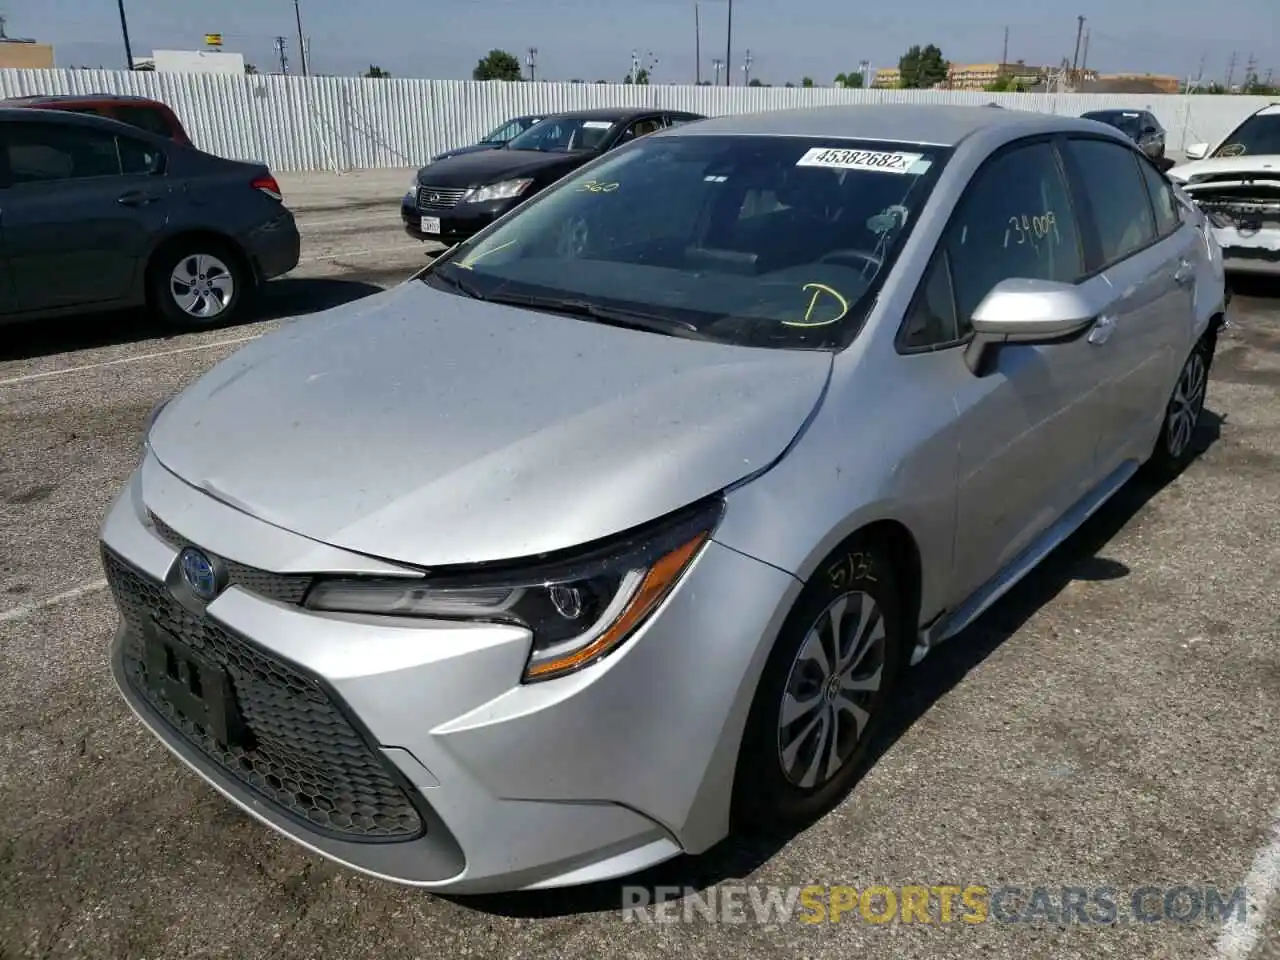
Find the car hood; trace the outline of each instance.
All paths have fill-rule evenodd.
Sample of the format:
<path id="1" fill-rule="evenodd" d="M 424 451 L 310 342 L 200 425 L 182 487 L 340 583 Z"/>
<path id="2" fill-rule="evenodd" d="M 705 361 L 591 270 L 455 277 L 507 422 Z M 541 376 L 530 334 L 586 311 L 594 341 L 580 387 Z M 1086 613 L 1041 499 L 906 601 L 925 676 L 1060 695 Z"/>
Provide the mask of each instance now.
<path id="1" fill-rule="evenodd" d="M 410 281 L 386 292 L 295 322 L 255 342 L 216 366 L 168 403 L 152 426 L 148 441 L 154 456 L 172 473 L 230 506 L 311 539 L 389 560 L 426 567 L 528 557 L 593 541 L 663 516 L 767 467 L 786 450 L 819 402 L 832 366 L 830 353 L 722 346 L 467 299 Z"/>
<path id="2" fill-rule="evenodd" d="M 1183 163 L 1170 169 L 1166 175 L 1182 182 L 1183 186 L 1194 188 L 1196 179 L 1207 176 L 1218 177 L 1231 174 L 1252 175 L 1264 174 L 1271 178 L 1280 179 L 1280 155 L 1270 154 L 1258 154 L 1260 155 L 1211 158 Z"/>
<path id="3" fill-rule="evenodd" d="M 448 187 L 468 187 L 494 183 L 505 179 L 522 177 L 556 169 L 568 171 L 584 164 L 596 155 L 585 153 L 556 153 L 505 148 L 497 150 L 486 150 L 446 158 L 421 169 L 418 176 L 419 183 Z"/>
<path id="4" fill-rule="evenodd" d="M 493 150 L 500 149 L 505 145 L 501 143 L 476 143 L 446 151 L 438 155 L 433 158 L 433 164 L 445 159 Z"/>

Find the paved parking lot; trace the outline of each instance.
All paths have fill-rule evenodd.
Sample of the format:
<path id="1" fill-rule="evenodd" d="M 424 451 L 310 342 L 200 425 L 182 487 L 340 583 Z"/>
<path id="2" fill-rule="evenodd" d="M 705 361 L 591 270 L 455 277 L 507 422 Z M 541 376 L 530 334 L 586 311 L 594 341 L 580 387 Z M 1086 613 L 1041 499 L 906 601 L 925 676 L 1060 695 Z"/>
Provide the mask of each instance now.
<path id="1" fill-rule="evenodd" d="M 855 909 L 836 923 L 710 921 L 695 909 L 688 923 L 623 922 L 619 884 L 528 896 L 449 900 L 363 878 L 299 850 L 232 808 L 146 735 L 113 690 L 104 656 L 115 616 L 101 582 L 95 535 L 104 510 L 136 462 L 142 421 L 153 405 L 286 316 L 349 301 L 402 279 L 423 262 L 424 250 L 400 233 L 395 205 L 409 174 L 389 173 L 281 178 L 304 230 L 304 263 L 272 289 L 262 320 L 227 330 L 167 338 L 135 317 L 105 318 L 3 336 L 0 342 L 0 960 L 20 957 L 157 958 L 579 957 L 912 958 L 1280 958 L 1280 864 L 1280 395 L 1280 289 L 1250 288 L 1237 298 L 1214 372 L 1199 459 L 1170 486 L 1128 488 L 1029 581 L 923 666 L 869 773 L 839 808 L 797 836 L 741 839 L 639 878 L 646 886 L 669 885 L 729 893 L 743 885 L 1044 886 L 1060 908 L 1062 886 L 1117 889 L 1117 923 L 1035 922 L 937 923 L 872 923 Z M 1230 891 L 1247 884 L 1253 904 L 1236 923 L 1135 922 L 1128 893 L 1146 885 Z"/>

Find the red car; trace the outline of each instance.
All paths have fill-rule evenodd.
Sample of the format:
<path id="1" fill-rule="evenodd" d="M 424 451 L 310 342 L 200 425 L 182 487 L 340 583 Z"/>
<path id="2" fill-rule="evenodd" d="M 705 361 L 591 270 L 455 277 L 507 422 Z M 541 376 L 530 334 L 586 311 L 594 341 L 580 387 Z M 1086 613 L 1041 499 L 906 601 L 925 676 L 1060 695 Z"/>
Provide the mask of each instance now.
<path id="1" fill-rule="evenodd" d="M 174 112 L 165 103 L 145 98 L 125 95 L 101 93 L 77 95 L 40 95 L 19 97 L 0 100 L 0 107 L 24 107 L 51 110 L 62 110 L 100 116 L 122 122 L 185 145 L 193 145 L 181 122 Z"/>

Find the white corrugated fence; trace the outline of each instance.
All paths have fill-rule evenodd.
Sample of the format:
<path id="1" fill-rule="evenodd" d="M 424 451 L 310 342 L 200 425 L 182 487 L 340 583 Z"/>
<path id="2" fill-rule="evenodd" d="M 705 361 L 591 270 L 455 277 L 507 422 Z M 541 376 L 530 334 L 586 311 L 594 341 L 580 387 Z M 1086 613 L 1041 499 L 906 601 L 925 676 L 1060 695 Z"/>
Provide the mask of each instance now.
<path id="1" fill-rule="evenodd" d="M 1007 107 L 1070 115 L 1103 108 L 1150 109 L 1169 131 L 1168 148 L 1175 152 L 1189 143 L 1216 140 L 1268 100 L 1243 96 L 996 94 L 977 92 L 816 88 L 676 86 L 599 84 L 482 82 L 415 79 L 382 79 L 81 70 L 28 70 L 0 69 L 0 96 L 103 92 L 140 95 L 164 101 L 175 110 L 200 148 L 229 158 L 261 160 L 280 171 L 418 166 L 440 151 L 472 142 L 513 115 L 616 105 L 644 105 L 686 110 L 710 116 L 786 107 L 876 102 L 997 103 Z"/>

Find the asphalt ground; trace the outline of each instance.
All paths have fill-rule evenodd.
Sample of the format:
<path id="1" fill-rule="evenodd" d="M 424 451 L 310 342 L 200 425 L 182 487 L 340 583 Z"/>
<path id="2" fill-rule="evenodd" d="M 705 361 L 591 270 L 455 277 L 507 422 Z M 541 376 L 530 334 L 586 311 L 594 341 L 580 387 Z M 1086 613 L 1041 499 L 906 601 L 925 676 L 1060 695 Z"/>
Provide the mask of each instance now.
<path id="1" fill-rule="evenodd" d="M 702 857 L 679 860 L 624 883 L 693 889 L 664 922 L 623 919 L 623 884 L 472 900 L 443 898 L 365 878 L 303 851 L 240 813 L 178 762 L 134 721 L 110 681 L 105 654 L 116 616 L 102 584 L 95 536 L 104 510 L 137 462 L 142 422 L 152 406 L 285 317 L 347 302 L 402 279 L 424 261 L 423 248 L 399 232 L 396 204 L 407 174 L 289 177 L 284 186 L 304 228 L 304 263 L 271 287 L 262 318 L 227 330 L 169 337 L 137 316 L 101 317 L 0 336 L 0 957 L 168 958 L 579 957 L 903 958 L 1280 958 L 1280 503 L 1280 288 L 1252 284 L 1237 296 L 1213 373 L 1198 460 L 1164 488 L 1133 484 L 978 623 L 922 664 L 866 775 L 839 807 L 796 836 L 734 838 Z M 943 921 L 935 898 L 927 922 L 870 922 L 888 903 L 880 894 L 832 922 L 810 906 L 783 920 L 751 906 L 809 885 L 988 887 L 988 922 Z M 1115 923 L 1063 922 L 1063 888 L 1114 888 Z M 1239 886 L 1248 886 L 1248 906 L 1227 923 L 1203 919 L 1206 887 L 1228 900 Z M 1198 890 L 1201 910 L 1184 890 L 1171 902 L 1179 923 L 1161 909 L 1161 894 L 1180 885 Z M 1156 919 L 1142 923 L 1130 899 L 1142 887 L 1160 888 L 1144 900 Z M 995 890 L 1011 885 L 1024 893 L 996 901 Z M 1090 905 L 1085 918 L 1107 920 L 1105 908 Z"/>

